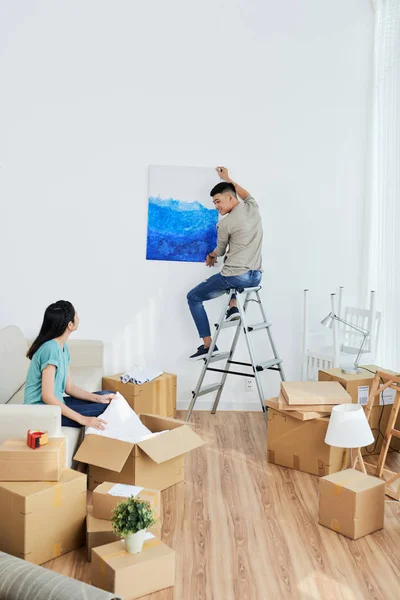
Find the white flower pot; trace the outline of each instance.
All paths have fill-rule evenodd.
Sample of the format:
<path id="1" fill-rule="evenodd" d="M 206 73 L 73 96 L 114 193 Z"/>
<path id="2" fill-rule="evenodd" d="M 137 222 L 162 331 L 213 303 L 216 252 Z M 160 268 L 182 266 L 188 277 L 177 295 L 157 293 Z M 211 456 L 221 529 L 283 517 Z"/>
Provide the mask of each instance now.
<path id="1" fill-rule="evenodd" d="M 145 538 L 146 528 L 135 533 L 131 533 L 127 535 L 124 539 L 125 546 L 128 553 L 134 554 L 142 552 L 143 545 Z"/>

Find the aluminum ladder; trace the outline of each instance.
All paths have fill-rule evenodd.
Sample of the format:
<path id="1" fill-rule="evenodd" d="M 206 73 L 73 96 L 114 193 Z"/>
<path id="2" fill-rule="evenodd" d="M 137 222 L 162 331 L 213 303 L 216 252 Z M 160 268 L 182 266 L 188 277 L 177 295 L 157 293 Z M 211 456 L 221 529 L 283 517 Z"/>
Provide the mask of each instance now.
<path id="1" fill-rule="evenodd" d="M 267 408 L 264 403 L 265 399 L 260 377 L 260 373 L 265 370 L 272 370 L 279 371 L 281 380 L 285 382 L 285 377 L 281 359 L 278 355 L 276 347 L 270 331 L 271 325 L 267 320 L 260 296 L 261 286 L 242 289 L 231 289 L 227 291 L 228 297 L 223 307 L 219 321 L 215 325 L 216 331 L 213 337 L 208 355 L 204 359 L 204 364 L 195 389 L 192 393 L 192 397 L 186 417 L 186 421 L 189 421 L 198 397 L 210 393 L 217 391 L 211 414 L 216 413 L 228 374 L 244 376 L 255 379 L 262 409 L 266 418 Z M 261 362 L 257 362 L 254 357 L 253 347 L 250 333 L 266 329 L 274 358 Z M 235 326 L 236 329 L 230 351 L 211 356 L 221 331 Z M 234 361 L 233 359 L 241 330 L 243 330 L 251 363 Z M 248 304 L 252 302 L 258 303 L 263 321 L 249 325 L 246 321 Z M 239 311 L 240 319 L 225 322 L 225 316 L 233 295 L 236 295 L 237 305 Z M 207 371 L 223 373 L 221 381 L 210 385 L 202 386 Z M 238 365 L 252 368 L 252 373 L 234 371 L 230 370 L 231 365 Z M 223 369 L 209 365 L 227 359 Z M 244 301 L 240 298 L 244 294 Z"/>

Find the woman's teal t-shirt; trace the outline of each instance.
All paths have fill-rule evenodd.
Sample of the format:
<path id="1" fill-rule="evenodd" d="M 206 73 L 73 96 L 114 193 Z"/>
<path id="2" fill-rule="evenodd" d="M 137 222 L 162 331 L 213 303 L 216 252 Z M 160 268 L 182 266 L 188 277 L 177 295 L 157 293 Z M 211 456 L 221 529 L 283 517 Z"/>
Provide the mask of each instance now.
<path id="1" fill-rule="evenodd" d="M 54 365 L 56 369 L 54 384 L 54 394 L 60 401 L 64 402 L 63 397 L 65 390 L 69 364 L 70 364 L 70 354 L 66 342 L 63 348 L 54 340 L 50 340 L 42 345 L 33 355 L 27 376 L 24 400 L 24 404 L 31 404 L 43 402 L 42 395 L 42 371 L 48 365 Z"/>

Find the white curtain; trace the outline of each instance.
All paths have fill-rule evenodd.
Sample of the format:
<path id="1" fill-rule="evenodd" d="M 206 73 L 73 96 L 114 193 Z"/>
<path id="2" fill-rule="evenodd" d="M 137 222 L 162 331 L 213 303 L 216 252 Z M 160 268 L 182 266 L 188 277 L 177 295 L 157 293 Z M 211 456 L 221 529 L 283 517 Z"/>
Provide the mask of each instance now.
<path id="1" fill-rule="evenodd" d="M 378 365 L 400 372 L 400 0 L 373 0 L 375 14 L 374 57 L 372 110 L 370 144 L 370 162 L 367 206 L 366 268 L 364 282 L 364 291 L 375 289 L 377 293 L 377 309 L 382 312 L 382 319 L 377 359 Z"/>

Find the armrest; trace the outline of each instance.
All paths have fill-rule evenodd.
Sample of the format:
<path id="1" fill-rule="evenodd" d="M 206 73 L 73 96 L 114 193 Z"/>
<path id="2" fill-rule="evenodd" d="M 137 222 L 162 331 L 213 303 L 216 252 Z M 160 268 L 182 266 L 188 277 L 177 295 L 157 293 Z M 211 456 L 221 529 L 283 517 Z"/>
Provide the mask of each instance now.
<path id="1" fill-rule="evenodd" d="M 71 367 L 77 368 L 78 367 L 98 367 L 103 368 L 104 344 L 102 341 L 96 340 L 83 340 L 69 340 L 68 345 L 71 357 Z"/>
<path id="2" fill-rule="evenodd" d="M 28 429 L 43 429 L 48 431 L 50 437 L 64 437 L 61 428 L 61 408 L 58 406 L 40 405 L 0 404 L 0 442 L 12 438 L 25 438 Z"/>

